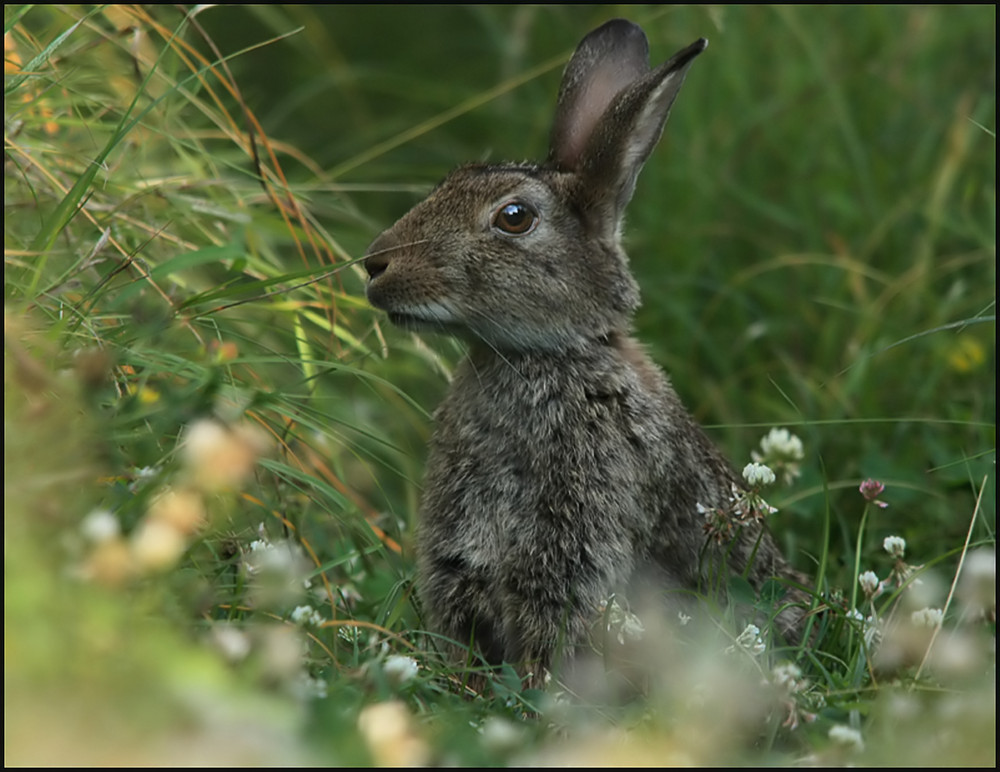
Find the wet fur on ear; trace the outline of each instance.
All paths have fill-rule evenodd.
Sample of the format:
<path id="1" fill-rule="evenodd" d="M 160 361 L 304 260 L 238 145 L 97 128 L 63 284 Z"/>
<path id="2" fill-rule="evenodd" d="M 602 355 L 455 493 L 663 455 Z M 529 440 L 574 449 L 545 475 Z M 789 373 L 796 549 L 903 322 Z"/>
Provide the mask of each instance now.
<path id="1" fill-rule="evenodd" d="M 593 31 L 581 42 L 566 68 L 560 89 L 550 142 L 549 165 L 561 171 L 572 172 L 578 176 L 583 207 L 596 211 L 599 220 L 614 231 L 618 229 L 623 212 L 633 194 L 638 174 L 658 141 L 690 64 L 707 47 L 707 39 L 700 39 L 651 72 L 648 65 L 648 42 L 641 28 L 627 20 L 615 19 Z"/>

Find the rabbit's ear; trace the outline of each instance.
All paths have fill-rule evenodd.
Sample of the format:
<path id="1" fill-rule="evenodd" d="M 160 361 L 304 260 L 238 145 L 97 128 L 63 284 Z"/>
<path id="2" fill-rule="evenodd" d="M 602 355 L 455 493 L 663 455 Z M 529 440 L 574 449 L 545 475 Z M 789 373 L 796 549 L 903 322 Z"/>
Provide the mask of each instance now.
<path id="1" fill-rule="evenodd" d="M 564 73 L 557 101 L 557 108 L 550 140 L 550 163 L 563 170 L 575 170 L 598 122 L 617 95 L 649 72 L 647 38 L 639 26 L 622 19 L 614 19 L 588 34 L 579 44 Z"/>
<path id="2" fill-rule="evenodd" d="M 700 39 L 651 72 L 647 67 L 648 47 L 645 36 L 638 26 L 623 20 L 614 20 L 591 32 L 581 43 L 566 69 L 560 93 L 551 141 L 549 163 L 558 169 L 577 173 L 587 194 L 587 205 L 598 208 L 608 226 L 617 228 L 617 222 L 632 195 L 639 172 L 661 135 L 672 104 L 679 91 L 691 61 L 706 48 L 708 40 Z"/>

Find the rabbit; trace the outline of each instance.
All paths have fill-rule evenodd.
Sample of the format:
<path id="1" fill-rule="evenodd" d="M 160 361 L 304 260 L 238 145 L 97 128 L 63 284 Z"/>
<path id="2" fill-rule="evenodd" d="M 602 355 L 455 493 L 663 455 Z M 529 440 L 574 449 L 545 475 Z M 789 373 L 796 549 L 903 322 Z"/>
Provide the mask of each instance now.
<path id="1" fill-rule="evenodd" d="M 464 338 L 468 348 L 436 413 L 416 534 L 418 594 L 432 629 L 459 644 L 471 643 L 488 664 L 512 663 L 536 685 L 544 684 L 556 663 L 586 644 L 591 627 L 612 594 L 630 595 L 638 585 L 680 590 L 699 588 L 720 565 L 747 575 L 754 587 L 775 576 L 801 583 L 758 518 L 749 518 L 724 545 L 706 536 L 706 513 L 730 510 L 743 492 L 743 483 L 684 407 L 668 380 L 629 332 L 640 295 L 621 244 L 623 215 L 641 169 L 657 142 L 691 63 L 708 45 L 701 38 L 655 69 L 649 69 L 647 38 L 639 26 L 618 18 L 586 35 L 564 70 L 547 157 L 543 163 L 468 164 L 455 169 L 422 201 L 373 242 L 364 258 L 369 302 L 406 330 L 441 332 Z M 777 618 L 779 631 L 795 641 L 802 628 L 803 607 L 787 603 Z"/>

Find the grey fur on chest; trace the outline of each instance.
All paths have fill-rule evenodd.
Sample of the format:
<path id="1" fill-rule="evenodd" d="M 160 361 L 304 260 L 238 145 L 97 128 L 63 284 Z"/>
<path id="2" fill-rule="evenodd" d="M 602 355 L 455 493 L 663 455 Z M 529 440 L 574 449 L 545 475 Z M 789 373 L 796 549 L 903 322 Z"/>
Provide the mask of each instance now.
<path id="1" fill-rule="evenodd" d="M 644 391 L 637 373 L 590 363 L 521 361 L 488 365 L 506 369 L 503 373 L 477 371 L 473 362 L 464 362 L 435 418 L 436 428 L 428 464 L 419 535 L 423 595 L 432 615 L 445 630 L 458 637 L 472 624 L 501 629 L 511 626 L 524 602 L 571 605 L 594 613 L 612 591 L 625 589 L 637 566 L 650 561 L 657 513 L 656 487 L 648 472 L 652 455 L 663 452 L 661 428 L 649 425 L 651 395 Z M 511 656 L 509 641 L 517 636 L 494 631 L 499 655 Z M 446 609 L 465 608 L 465 617 L 448 616 Z"/>
<path id="2" fill-rule="evenodd" d="M 596 517 L 608 495 L 617 500 L 638 498 L 645 485 L 650 458 L 663 452 L 663 431 L 647 418 L 655 413 L 655 397 L 644 392 L 636 374 L 589 361 L 538 362 L 522 359 L 509 363 L 495 361 L 489 365 L 501 372 L 481 373 L 470 360 L 462 364 L 449 393 L 435 415 L 436 428 L 429 463 L 425 516 L 436 517 L 438 512 L 459 508 L 467 518 L 499 519 L 530 529 L 535 524 L 558 527 L 559 523 Z M 487 502 L 494 502 L 503 509 L 493 514 Z M 517 534 L 507 533 L 508 544 Z"/>

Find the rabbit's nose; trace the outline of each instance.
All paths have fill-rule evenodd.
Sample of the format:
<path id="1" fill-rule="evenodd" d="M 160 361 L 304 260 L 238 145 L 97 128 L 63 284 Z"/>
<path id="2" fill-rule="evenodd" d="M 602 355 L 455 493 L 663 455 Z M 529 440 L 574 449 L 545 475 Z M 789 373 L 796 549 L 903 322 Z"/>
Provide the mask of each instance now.
<path id="1" fill-rule="evenodd" d="M 366 256 L 363 261 L 365 269 L 369 276 L 370 281 L 385 272 L 390 262 L 390 258 L 386 250 L 377 250 Z"/>
<path id="2" fill-rule="evenodd" d="M 392 259 L 393 250 L 397 247 L 397 240 L 391 229 L 381 233 L 369 246 L 363 262 L 370 281 L 374 280 L 386 271 Z"/>

